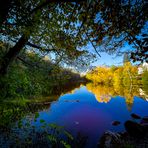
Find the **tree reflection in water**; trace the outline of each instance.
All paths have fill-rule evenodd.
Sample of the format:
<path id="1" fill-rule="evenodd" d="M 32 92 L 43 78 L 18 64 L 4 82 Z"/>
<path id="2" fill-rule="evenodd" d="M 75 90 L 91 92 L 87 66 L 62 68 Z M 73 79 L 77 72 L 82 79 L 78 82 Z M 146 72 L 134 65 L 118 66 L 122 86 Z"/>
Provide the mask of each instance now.
<path id="1" fill-rule="evenodd" d="M 18 102 L 9 102 L 1 103 L 0 110 L 1 114 L 0 119 L 1 120 L 0 125 L 0 131 L 4 138 L 9 138 L 17 141 L 17 131 L 12 130 L 18 123 L 18 133 L 22 131 L 23 135 L 28 129 L 32 134 L 37 121 L 46 132 L 49 123 L 45 120 L 46 114 L 52 113 L 47 117 L 47 121 L 51 116 L 56 116 L 60 118 L 60 122 L 64 122 L 68 127 L 72 121 L 78 121 L 77 127 L 81 127 L 81 129 L 87 125 L 86 127 L 91 127 L 90 134 L 95 135 L 97 129 L 99 136 L 100 129 L 112 128 L 110 123 L 114 120 L 118 119 L 119 120 L 124 120 L 129 117 L 130 112 L 127 111 L 126 108 L 131 111 L 133 104 L 135 96 L 144 98 L 145 100 L 147 95 L 144 89 L 140 88 L 136 85 L 124 87 L 121 85 L 106 86 L 104 85 L 96 85 L 92 83 L 87 83 L 84 88 L 78 85 L 74 89 L 70 89 L 67 85 L 65 91 L 62 91 L 57 95 L 51 99 L 51 96 L 43 99 L 35 99 L 38 101 L 26 102 L 22 101 Z M 59 143 L 59 138 L 49 136 L 48 137 L 49 133 L 38 133 L 34 132 L 36 140 L 33 139 L 33 135 L 31 141 L 41 141 L 38 137 L 41 137 L 43 141 L 47 138 L 51 140 L 57 140 Z M 75 139 L 76 144 L 72 143 L 70 144 L 77 145 L 82 143 L 81 147 L 85 143 L 87 138 L 84 134 Z M 123 104 L 119 103 L 116 99 L 124 103 L 124 99 L 125 97 L 126 106 L 122 107 Z M 117 108 L 113 108 L 111 100 L 115 103 Z M 121 111 L 118 116 L 118 114 L 115 109 L 120 110 L 121 107 Z M 23 124 L 27 128 L 20 130 Z M 54 103 L 51 104 L 52 101 L 56 101 L 56 104 Z M 89 120 L 93 122 L 84 122 Z M 22 121 L 27 121 L 24 123 L 20 122 Z M 55 125 L 55 129 L 59 127 Z M 0 139 L 1 141 L 5 141 L 4 139 Z M 97 128 L 93 125 L 97 125 L 98 129 Z M 73 130 L 76 130 L 72 125 Z M 15 136 L 10 138 L 10 135 Z M 67 120 L 64 119 L 65 115 Z M 87 128 L 82 129 L 85 131 Z M 124 118 L 121 116 L 124 114 Z M 93 130 L 95 133 L 91 133 Z M 107 111 L 105 110 L 107 106 Z M 21 120 L 24 118 L 26 120 Z M 12 134 L 13 131 L 15 135 Z M 32 132 L 30 129 L 31 126 Z M 64 90 L 64 88 L 60 89 Z M 65 132 L 64 130 L 61 132 Z M 29 140 L 28 138 L 25 140 Z M 120 96 L 122 97 L 115 97 Z M 34 123 L 34 125 L 31 124 Z"/>
<path id="2" fill-rule="evenodd" d="M 112 99 L 110 98 L 114 99 L 116 98 L 113 98 L 113 97 L 118 96 L 124 97 L 125 98 L 126 106 L 127 104 L 127 109 L 130 110 L 132 109 L 133 101 L 134 103 L 134 98 L 135 96 L 140 97 L 144 97 L 142 98 L 147 99 L 147 95 L 145 93 L 141 93 L 142 88 L 139 89 L 139 86 L 137 85 L 131 86 L 133 85 L 129 86 L 126 86 L 126 87 L 122 85 L 116 85 L 118 84 L 111 86 L 101 85 L 97 85 L 93 83 L 89 83 L 87 84 L 86 85 L 87 89 L 95 95 L 97 101 L 102 103 L 106 103 L 110 101 Z M 138 91 L 140 90 L 140 92 Z"/>

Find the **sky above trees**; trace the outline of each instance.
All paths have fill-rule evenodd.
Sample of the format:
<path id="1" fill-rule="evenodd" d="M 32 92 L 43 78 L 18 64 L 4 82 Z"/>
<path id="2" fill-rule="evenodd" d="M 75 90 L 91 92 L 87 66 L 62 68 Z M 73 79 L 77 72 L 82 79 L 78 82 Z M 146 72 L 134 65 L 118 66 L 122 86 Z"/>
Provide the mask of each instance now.
<path id="1" fill-rule="evenodd" d="M 116 65 L 122 65 L 123 61 L 123 56 L 110 55 L 106 53 L 100 53 L 101 57 L 97 58 L 97 61 L 91 64 L 94 66 L 109 65 L 107 66 Z"/>
<path id="2" fill-rule="evenodd" d="M 122 55 L 124 52 L 128 52 L 131 60 L 140 62 L 147 61 L 148 51 L 148 35 L 145 27 L 147 23 L 147 2 L 142 0 L 113 1 L 103 0 L 105 1 L 92 0 L 77 2 L 62 2 L 57 0 L 53 2 L 48 0 L 37 1 L 29 0 L 25 1 L 13 0 L 7 0 L 1 5 L 2 9 L 0 26 L 1 30 L 1 37 L 3 36 L 7 39 L 3 42 L 13 42 L 12 46 L 1 59 L 0 64 L 0 72 L 5 74 L 11 64 L 20 54 L 23 50 L 30 49 L 41 53 L 55 56 L 55 64 L 62 64 L 71 66 L 81 68 L 85 65 L 87 66 L 95 60 L 93 53 L 97 54 L 97 59 L 99 59 L 101 53 L 104 52 L 110 54 Z M 91 48 L 85 51 L 86 45 L 91 45 Z M 131 47 L 125 51 L 124 49 L 127 44 Z M 108 61 L 106 55 L 103 60 Z"/>

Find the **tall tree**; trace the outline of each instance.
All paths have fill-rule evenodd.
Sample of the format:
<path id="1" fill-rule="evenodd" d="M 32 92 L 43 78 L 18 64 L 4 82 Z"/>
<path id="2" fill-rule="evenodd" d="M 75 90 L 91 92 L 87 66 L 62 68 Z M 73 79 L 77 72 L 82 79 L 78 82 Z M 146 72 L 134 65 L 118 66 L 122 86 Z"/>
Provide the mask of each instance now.
<path id="1" fill-rule="evenodd" d="M 147 34 L 146 32 L 142 34 L 142 30 L 147 22 L 147 5 L 146 1 L 142 0 L 133 1 L 129 0 L 127 1 L 105 0 L 100 1 L 96 0 L 92 1 L 91 0 L 78 2 L 66 2 L 69 0 L 55 1 L 43 0 L 39 1 L 29 0 L 20 1 L 18 0 L 14 0 L 11 4 L 8 10 L 8 15 L 5 15 L 5 22 L 3 19 L 1 38 L 3 35 L 3 39 L 8 39 L 6 40 L 13 43 L 13 47 L 9 49 L 8 53 L 1 59 L 0 68 L 0 72 L 3 74 L 7 73 L 7 70 L 10 64 L 19 54 L 21 50 L 30 46 L 36 49 L 36 51 L 47 52 L 50 54 L 54 55 L 56 61 L 64 61 L 68 64 L 73 62 L 82 55 L 86 55 L 88 58 L 88 52 L 83 47 L 90 43 L 98 55 L 99 55 L 97 47 L 102 45 L 105 52 L 111 53 L 115 52 L 120 53 L 120 46 L 123 46 L 126 41 L 133 46 L 134 46 L 135 50 L 131 52 L 131 57 L 135 60 L 146 60 L 147 54 Z"/>

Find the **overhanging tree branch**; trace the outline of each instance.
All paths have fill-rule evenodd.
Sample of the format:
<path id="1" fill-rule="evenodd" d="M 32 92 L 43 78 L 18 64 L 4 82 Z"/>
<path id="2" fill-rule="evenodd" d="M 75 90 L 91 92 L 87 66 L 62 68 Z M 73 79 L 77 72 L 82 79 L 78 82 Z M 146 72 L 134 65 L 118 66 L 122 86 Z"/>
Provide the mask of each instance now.
<path id="1" fill-rule="evenodd" d="M 49 49 L 45 48 L 42 47 L 37 45 L 30 42 L 27 42 L 26 46 L 27 45 L 34 48 L 44 51 L 48 52 L 53 51 L 58 49 L 53 48 L 51 49 L 47 48 Z"/>
<path id="2" fill-rule="evenodd" d="M 55 3 L 68 2 L 78 2 L 78 0 L 44 0 L 46 1 L 42 3 L 31 11 L 31 15 L 32 14 L 46 6 L 50 3 Z M 80 1 L 84 1 L 86 0 L 82 0 Z"/>
<path id="3" fill-rule="evenodd" d="M 101 56 L 97 50 L 95 46 L 91 40 L 87 33 L 85 33 L 89 41 L 93 47 L 95 51 L 98 55 L 100 58 Z"/>

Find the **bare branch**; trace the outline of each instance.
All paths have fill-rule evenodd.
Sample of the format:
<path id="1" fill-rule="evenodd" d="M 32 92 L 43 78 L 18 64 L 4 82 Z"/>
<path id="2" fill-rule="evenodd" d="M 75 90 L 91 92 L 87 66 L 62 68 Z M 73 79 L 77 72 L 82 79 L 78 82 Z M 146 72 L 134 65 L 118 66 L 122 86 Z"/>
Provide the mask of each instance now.
<path id="1" fill-rule="evenodd" d="M 79 28 L 77 35 L 77 37 L 78 37 L 80 33 L 82 28 L 83 28 L 83 26 L 87 19 L 87 16 L 85 12 L 85 15 L 82 22 L 80 27 Z M 90 7 L 91 7 L 90 2 L 89 5 L 87 9 L 86 8 L 86 12 L 90 12 L 89 11 Z"/>
<path id="2" fill-rule="evenodd" d="M 21 57 L 17 57 L 17 59 L 21 61 L 27 65 L 33 67 L 31 66 L 35 67 L 35 66 L 39 68 L 40 67 L 36 64 L 34 65 L 35 64 L 31 64 L 22 58 Z"/>
<path id="3" fill-rule="evenodd" d="M 55 50 L 57 49 L 46 49 L 42 47 L 32 43 L 29 42 L 25 45 L 27 45 L 34 48 L 48 52 Z"/>
<path id="4" fill-rule="evenodd" d="M 31 15 L 32 14 L 46 6 L 51 3 L 55 3 L 68 2 L 78 2 L 78 0 L 46 0 L 46 1 L 42 3 L 34 9 L 31 11 Z M 84 1 L 86 0 L 82 0 L 80 1 Z"/>
<path id="5" fill-rule="evenodd" d="M 89 41 L 98 55 L 100 58 L 101 56 L 97 50 L 95 46 L 91 40 L 87 33 L 85 33 Z"/>

